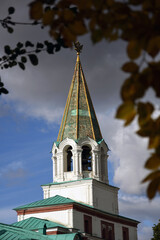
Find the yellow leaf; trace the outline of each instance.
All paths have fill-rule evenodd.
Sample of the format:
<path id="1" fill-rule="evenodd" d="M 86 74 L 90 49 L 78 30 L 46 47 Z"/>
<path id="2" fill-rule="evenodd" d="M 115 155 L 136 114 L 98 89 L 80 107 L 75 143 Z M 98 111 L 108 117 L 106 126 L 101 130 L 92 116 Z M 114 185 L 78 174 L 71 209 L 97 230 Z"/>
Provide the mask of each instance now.
<path id="1" fill-rule="evenodd" d="M 154 197 L 156 193 L 159 189 L 160 181 L 160 177 L 158 178 L 156 178 L 152 181 L 150 183 L 147 189 L 147 194 L 149 199 L 155 198 Z"/>
<path id="2" fill-rule="evenodd" d="M 160 178 L 160 170 L 156 170 L 158 171 L 155 171 L 151 173 L 144 179 L 143 179 L 142 183 L 146 182 L 150 180 L 152 180 L 156 178 Z"/>
<path id="3" fill-rule="evenodd" d="M 141 52 L 141 47 L 139 42 L 135 40 L 131 40 L 128 45 L 127 47 L 127 51 L 129 58 L 133 60 L 138 58 L 139 56 L 140 58 Z"/>
<path id="4" fill-rule="evenodd" d="M 78 8 L 81 10 L 86 9 L 84 10 L 89 9 L 92 7 L 92 0 L 86 0 L 88 1 L 84 0 L 81 0 L 77 2 Z"/>
<path id="5" fill-rule="evenodd" d="M 62 32 L 63 38 L 64 36 L 65 44 L 66 46 L 71 47 L 72 47 L 74 41 L 75 42 L 76 41 L 76 37 L 75 34 L 72 33 L 68 28 L 64 28 Z"/>
<path id="6" fill-rule="evenodd" d="M 155 154 L 153 154 L 147 161 L 145 165 L 145 169 L 146 168 L 154 170 L 152 169 L 158 169 L 158 168 L 160 165 L 160 157 Z"/>
<path id="7" fill-rule="evenodd" d="M 42 20 L 44 25 L 50 25 L 53 21 L 54 11 L 53 10 L 50 10 L 46 11 L 43 15 L 43 19 Z"/>
<path id="8" fill-rule="evenodd" d="M 133 62 L 129 62 L 125 63 L 122 67 L 122 69 L 124 72 L 128 72 L 132 73 L 137 72 L 139 68 L 137 64 Z"/>
<path id="9" fill-rule="evenodd" d="M 63 17 L 65 21 L 72 21 L 74 18 L 74 13 L 70 10 L 69 9 L 65 9 L 63 12 Z"/>
<path id="10" fill-rule="evenodd" d="M 134 105 L 134 103 L 132 102 L 126 102 L 122 104 L 118 109 L 116 114 L 116 118 L 125 120 L 125 126 L 126 126 L 133 120 L 136 115 L 136 111 Z"/>
<path id="11" fill-rule="evenodd" d="M 156 37 L 151 38 L 148 43 L 147 50 L 148 53 L 153 57 L 154 57 L 159 53 L 160 47 L 160 36 L 156 36 Z"/>
<path id="12" fill-rule="evenodd" d="M 84 22 L 79 21 L 75 21 L 75 22 L 69 25 L 68 26 L 69 30 L 75 34 L 76 35 L 82 35 L 87 32 L 86 26 L 82 23 Z"/>
<path id="13" fill-rule="evenodd" d="M 152 112 L 153 114 L 154 109 L 153 105 L 149 102 L 146 103 L 140 102 L 139 101 L 137 110 L 139 115 L 138 121 L 140 126 L 141 126 L 145 125 L 149 120 L 150 122 L 151 116 Z"/>
<path id="14" fill-rule="evenodd" d="M 30 17 L 35 20 L 38 20 L 42 18 L 43 14 L 43 7 L 42 2 L 38 1 L 34 2 L 30 5 Z"/>
<path id="15" fill-rule="evenodd" d="M 149 139 L 149 143 L 148 147 L 149 149 L 156 148 L 160 145 L 160 136 L 159 135 L 155 135 L 157 136 L 154 136 Z"/>

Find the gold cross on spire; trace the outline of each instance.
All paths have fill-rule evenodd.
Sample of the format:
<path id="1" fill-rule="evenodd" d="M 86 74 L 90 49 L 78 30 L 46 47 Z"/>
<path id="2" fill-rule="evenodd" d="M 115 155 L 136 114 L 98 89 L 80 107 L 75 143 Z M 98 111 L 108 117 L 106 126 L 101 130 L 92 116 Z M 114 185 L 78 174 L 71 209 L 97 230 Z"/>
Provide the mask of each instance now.
<path id="1" fill-rule="evenodd" d="M 77 54 L 78 56 L 81 52 L 83 47 L 84 46 L 80 44 L 78 40 L 77 42 L 74 43 L 75 49 L 77 52 Z"/>

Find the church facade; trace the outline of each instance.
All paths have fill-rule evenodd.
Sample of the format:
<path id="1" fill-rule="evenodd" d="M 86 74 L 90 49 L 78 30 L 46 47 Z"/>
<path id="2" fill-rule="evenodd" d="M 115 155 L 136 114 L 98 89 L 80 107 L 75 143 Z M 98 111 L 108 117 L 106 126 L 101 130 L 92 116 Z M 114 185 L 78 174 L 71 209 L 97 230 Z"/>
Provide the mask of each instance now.
<path id="1" fill-rule="evenodd" d="M 32 203 L 15 208 L 18 216 L 18 222 L 11 227 L 19 227 L 24 229 L 29 225 L 28 230 L 43 235 L 47 236 L 53 239 L 73 239 L 98 240 L 102 239 L 109 240 L 137 240 L 137 229 L 138 221 L 119 215 L 118 202 L 118 188 L 109 184 L 107 162 L 109 149 L 102 136 L 87 85 L 82 68 L 80 60 L 80 45 L 76 45 L 77 57 L 74 73 L 65 108 L 57 140 L 53 145 L 52 150 L 53 172 L 53 182 L 51 183 L 42 185 L 43 193 L 43 199 Z"/>

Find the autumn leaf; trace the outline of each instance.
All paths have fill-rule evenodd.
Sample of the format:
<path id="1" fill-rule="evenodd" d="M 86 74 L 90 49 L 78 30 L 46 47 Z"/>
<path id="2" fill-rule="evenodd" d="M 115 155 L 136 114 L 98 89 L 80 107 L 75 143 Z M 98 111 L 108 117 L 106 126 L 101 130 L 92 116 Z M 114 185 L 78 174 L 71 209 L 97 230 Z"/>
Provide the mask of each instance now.
<path id="1" fill-rule="evenodd" d="M 120 106 L 117 111 L 116 116 L 116 118 L 125 120 L 125 126 L 126 126 L 131 123 L 136 115 L 136 112 L 135 107 L 133 102 L 126 102 L 121 105 Z"/>
<path id="2" fill-rule="evenodd" d="M 129 58 L 133 60 L 138 58 L 139 56 L 140 58 L 141 52 L 141 48 L 140 44 L 138 40 L 136 41 L 137 40 L 133 40 L 129 42 L 127 47 L 127 51 Z"/>
<path id="3" fill-rule="evenodd" d="M 155 198 L 154 197 L 156 193 L 159 188 L 160 182 L 160 177 L 159 177 L 157 178 L 156 178 L 150 182 L 148 187 L 147 190 L 147 194 L 149 199 Z"/>
<path id="4" fill-rule="evenodd" d="M 50 10 L 46 11 L 43 15 L 42 19 L 43 23 L 43 25 L 50 25 L 53 21 L 54 11 L 53 10 Z"/>
<path id="5" fill-rule="evenodd" d="M 152 154 L 152 155 L 147 161 L 145 165 L 145 168 L 153 170 L 158 168 L 160 165 L 160 156 L 159 156 L 156 154 Z"/>
<path id="6" fill-rule="evenodd" d="M 136 63 L 132 62 L 129 62 L 125 63 L 122 67 L 122 69 L 124 72 L 133 73 L 138 71 L 139 67 Z"/>
<path id="7" fill-rule="evenodd" d="M 43 6 L 42 2 L 38 1 L 31 3 L 30 6 L 30 15 L 31 19 L 38 20 L 42 18 L 43 14 Z"/>

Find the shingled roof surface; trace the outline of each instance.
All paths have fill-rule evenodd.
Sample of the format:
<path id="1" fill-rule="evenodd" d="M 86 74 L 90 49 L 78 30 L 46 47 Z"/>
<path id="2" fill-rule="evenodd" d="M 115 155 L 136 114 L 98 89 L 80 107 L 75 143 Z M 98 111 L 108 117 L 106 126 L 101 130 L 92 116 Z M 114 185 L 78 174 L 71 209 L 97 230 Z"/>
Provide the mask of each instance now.
<path id="1" fill-rule="evenodd" d="M 102 137 L 98 122 L 96 116 L 92 102 L 87 85 L 82 68 L 80 60 L 78 54 L 76 63 L 73 77 L 66 104 L 66 105 L 63 116 L 57 140 L 57 142 L 60 142 L 66 138 L 70 138 L 76 141 L 82 139 L 86 137 L 91 137 L 89 138 L 93 139 L 98 142 L 102 139 Z"/>

